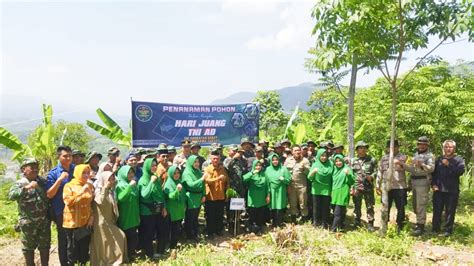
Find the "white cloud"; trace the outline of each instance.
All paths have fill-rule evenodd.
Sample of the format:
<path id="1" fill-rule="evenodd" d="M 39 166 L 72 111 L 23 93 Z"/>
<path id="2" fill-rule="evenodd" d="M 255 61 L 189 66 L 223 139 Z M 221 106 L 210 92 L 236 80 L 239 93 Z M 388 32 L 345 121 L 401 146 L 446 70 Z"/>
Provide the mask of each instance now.
<path id="1" fill-rule="evenodd" d="M 222 4 L 222 10 L 229 13 L 246 15 L 253 14 L 268 14 L 276 12 L 277 8 L 280 3 L 278 1 L 266 0 L 225 0 Z"/>
<path id="2" fill-rule="evenodd" d="M 57 65 L 50 65 L 46 67 L 46 71 L 49 73 L 55 74 L 59 74 L 68 73 L 69 71 L 67 67 L 63 65 L 55 64 Z"/>
<path id="3" fill-rule="evenodd" d="M 310 13 L 313 3 L 304 1 L 306 2 L 289 3 L 279 8 L 278 16 L 282 23 L 282 27 L 276 32 L 272 34 L 263 34 L 259 36 L 255 36 L 246 42 L 245 45 L 249 50 L 272 50 L 295 49 L 305 49 L 309 48 L 312 42 L 311 33 L 313 22 L 311 18 Z"/>

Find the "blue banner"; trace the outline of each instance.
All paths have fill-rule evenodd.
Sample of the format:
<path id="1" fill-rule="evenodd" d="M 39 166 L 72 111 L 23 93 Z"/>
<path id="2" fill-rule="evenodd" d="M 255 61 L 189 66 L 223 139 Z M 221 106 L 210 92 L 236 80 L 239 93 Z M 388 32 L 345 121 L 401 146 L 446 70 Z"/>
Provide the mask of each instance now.
<path id="1" fill-rule="evenodd" d="M 197 142 L 204 146 L 208 146 L 214 143 L 220 143 L 224 145 L 235 144 L 240 144 L 242 139 L 245 138 L 252 142 L 258 142 L 259 126 L 259 105 L 255 103 L 234 104 L 226 105 L 188 105 L 132 101 L 132 143 L 133 147 L 157 147 L 160 143 L 164 143 L 179 147 L 184 139 Z"/>

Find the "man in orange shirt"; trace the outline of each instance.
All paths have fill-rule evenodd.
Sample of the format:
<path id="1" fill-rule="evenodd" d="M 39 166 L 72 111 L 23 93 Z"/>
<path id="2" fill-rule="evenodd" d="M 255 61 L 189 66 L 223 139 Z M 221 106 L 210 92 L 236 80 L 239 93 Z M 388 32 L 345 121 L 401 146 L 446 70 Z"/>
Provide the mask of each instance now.
<path id="1" fill-rule="evenodd" d="M 211 165 L 210 165 L 204 169 L 204 178 L 206 189 L 206 200 L 205 204 L 206 226 L 207 233 L 209 237 L 213 237 L 214 234 L 221 235 L 224 227 L 223 223 L 225 202 L 226 198 L 226 191 L 229 187 L 229 179 L 226 171 L 224 167 L 220 162 L 219 153 L 215 150 L 211 152 Z"/>
<path id="2" fill-rule="evenodd" d="M 158 164 L 156 175 L 160 178 L 162 186 L 164 186 L 165 183 L 167 178 L 167 171 L 169 167 L 168 160 L 168 149 L 162 144 L 160 144 L 157 150 L 158 150 L 157 160 Z"/>

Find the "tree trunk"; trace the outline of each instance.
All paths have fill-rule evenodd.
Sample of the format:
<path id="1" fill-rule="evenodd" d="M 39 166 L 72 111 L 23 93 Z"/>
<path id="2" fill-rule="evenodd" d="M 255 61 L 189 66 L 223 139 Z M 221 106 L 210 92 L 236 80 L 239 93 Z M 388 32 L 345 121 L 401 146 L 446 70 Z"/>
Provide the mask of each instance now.
<path id="1" fill-rule="evenodd" d="M 391 188 L 391 181 L 393 177 L 394 171 L 394 143 L 396 135 L 396 118 L 397 96 L 397 92 L 396 79 L 391 84 L 392 97 L 391 116 L 391 125 L 389 158 L 389 164 L 388 175 L 386 180 L 382 180 L 382 215 L 380 231 L 381 235 L 385 235 L 387 230 L 387 225 L 389 217 L 388 216 L 388 193 Z"/>
<path id="2" fill-rule="evenodd" d="M 351 77 L 348 96 L 348 154 L 350 159 L 352 159 L 354 155 L 354 109 L 355 91 L 357 75 L 358 67 L 356 63 L 355 62 L 355 57 L 354 55 L 351 73 Z"/>

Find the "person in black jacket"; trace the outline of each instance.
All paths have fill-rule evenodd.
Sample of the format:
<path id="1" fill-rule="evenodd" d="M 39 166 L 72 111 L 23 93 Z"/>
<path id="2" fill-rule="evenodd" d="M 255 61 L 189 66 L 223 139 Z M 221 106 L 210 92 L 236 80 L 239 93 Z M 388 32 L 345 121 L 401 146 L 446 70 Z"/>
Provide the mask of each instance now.
<path id="1" fill-rule="evenodd" d="M 441 217 L 444 210 L 446 219 L 444 227 L 444 236 L 448 236 L 452 234 L 453 230 L 456 209 L 458 204 L 459 195 L 460 177 L 465 171 L 465 164 L 463 159 L 455 154 L 456 144 L 453 140 L 446 140 L 443 144 L 443 155 L 436 160 L 435 164 L 435 168 L 432 179 L 433 199 L 433 209 L 432 228 L 433 232 L 437 233 L 440 231 L 441 223 Z"/>

